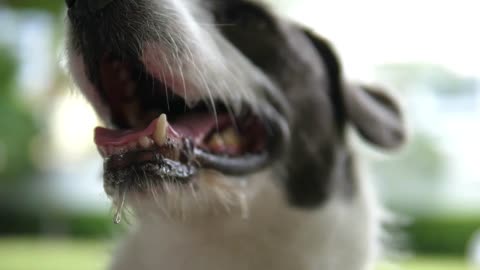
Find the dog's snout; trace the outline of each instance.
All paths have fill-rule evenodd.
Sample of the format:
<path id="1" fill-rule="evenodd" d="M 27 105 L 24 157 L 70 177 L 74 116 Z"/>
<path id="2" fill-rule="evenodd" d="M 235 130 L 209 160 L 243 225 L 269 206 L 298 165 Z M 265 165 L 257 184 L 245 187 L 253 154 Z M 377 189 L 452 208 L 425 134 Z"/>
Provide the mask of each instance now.
<path id="1" fill-rule="evenodd" d="M 105 8 L 108 4 L 112 3 L 115 0 L 65 0 L 66 2 L 67 7 L 74 12 L 84 15 L 92 15 L 100 11 Z"/>

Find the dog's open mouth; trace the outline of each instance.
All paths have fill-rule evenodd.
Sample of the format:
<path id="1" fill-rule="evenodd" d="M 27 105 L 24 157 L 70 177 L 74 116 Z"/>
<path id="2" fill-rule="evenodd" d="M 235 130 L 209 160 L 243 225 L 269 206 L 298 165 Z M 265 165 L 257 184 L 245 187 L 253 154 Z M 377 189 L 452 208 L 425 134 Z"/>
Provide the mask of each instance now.
<path id="1" fill-rule="evenodd" d="M 212 169 L 228 175 L 241 175 L 251 173 L 265 167 L 271 162 L 282 135 L 272 116 L 256 114 L 245 104 L 240 115 L 233 113 L 226 104 L 215 100 L 201 101 L 193 105 L 188 104 L 183 97 L 176 94 L 171 85 L 148 73 L 140 61 L 125 61 L 113 56 L 107 56 L 100 62 L 98 86 L 106 105 L 110 108 L 112 128 L 99 127 L 95 129 L 95 142 L 105 162 L 105 173 L 114 173 L 124 170 L 140 168 L 141 173 L 160 180 L 188 181 L 201 169 Z M 111 181 L 125 181 L 120 177 L 112 177 Z"/>

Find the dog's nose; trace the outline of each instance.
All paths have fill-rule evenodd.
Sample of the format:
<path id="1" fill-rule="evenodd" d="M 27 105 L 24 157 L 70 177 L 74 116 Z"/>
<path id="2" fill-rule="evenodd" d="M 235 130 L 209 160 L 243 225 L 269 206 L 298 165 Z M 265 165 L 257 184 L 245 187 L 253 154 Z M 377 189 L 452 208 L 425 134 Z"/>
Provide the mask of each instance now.
<path id="1" fill-rule="evenodd" d="M 89 14 L 91 15 L 96 13 L 100 11 L 106 7 L 109 4 L 115 0 L 65 0 L 66 4 L 69 9 L 82 14 Z"/>

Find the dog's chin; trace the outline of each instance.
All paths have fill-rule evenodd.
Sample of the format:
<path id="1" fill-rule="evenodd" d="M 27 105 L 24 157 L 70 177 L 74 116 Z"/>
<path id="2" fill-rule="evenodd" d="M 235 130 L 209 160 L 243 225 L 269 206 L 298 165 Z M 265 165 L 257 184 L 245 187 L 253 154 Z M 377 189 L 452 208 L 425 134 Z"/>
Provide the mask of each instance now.
<path id="1" fill-rule="evenodd" d="M 230 218 L 244 218 L 248 216 L 250 202 L 261 188 L 264 177 L 260 177 L 267 172 L 255 174 L 249 177 L 230 177 L 211 170 L 205 170 L 200 172 L 187 183 L 183 183 L 172 181 L 159 182 L 154 180 L 145 179 L 148 184 L 143 189 L 131 187 L 124 189 L 106 183 L 104 187 L 106 192 L 112 200 L 115 214 L 114 219 L 117 223 L 121 221 L 122 215 L 129 212 L 133 214 L 135 218 L 142 220 L 157 220 L 179 222 L 201 222 L 206 220 Z"/>

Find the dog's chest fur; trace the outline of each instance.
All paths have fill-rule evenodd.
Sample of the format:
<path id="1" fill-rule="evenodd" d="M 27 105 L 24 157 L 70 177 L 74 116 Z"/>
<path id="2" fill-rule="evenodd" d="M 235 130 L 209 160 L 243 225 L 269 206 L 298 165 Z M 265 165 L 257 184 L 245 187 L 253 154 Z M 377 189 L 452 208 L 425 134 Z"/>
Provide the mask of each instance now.
<path id="1" fill-rule="evenodd" d="M 182 269 L 211 270 L 269 269 L 286 270 L 296 269 L 351 270 L 367 269 L 375 254 L 375 241 L 378 231 L 375 204 L 367 186 L 361 185 L 355 198 L 347 200 L 341 194 L 337 194 L 324 206 L 314 211 L 292 208 L 286 204 L 282 193 L 272 179 L 263 179 L 265 186 L 249 207 L 249 214 L 247 218 L 236 215 L 227 219 L 212 218 L 193 223 L 182 223 L 164 220 L 141 223 L 122 245 L 115 259 L 114 270 L 140 269 L 163 269 L 178 270 Z"/>

